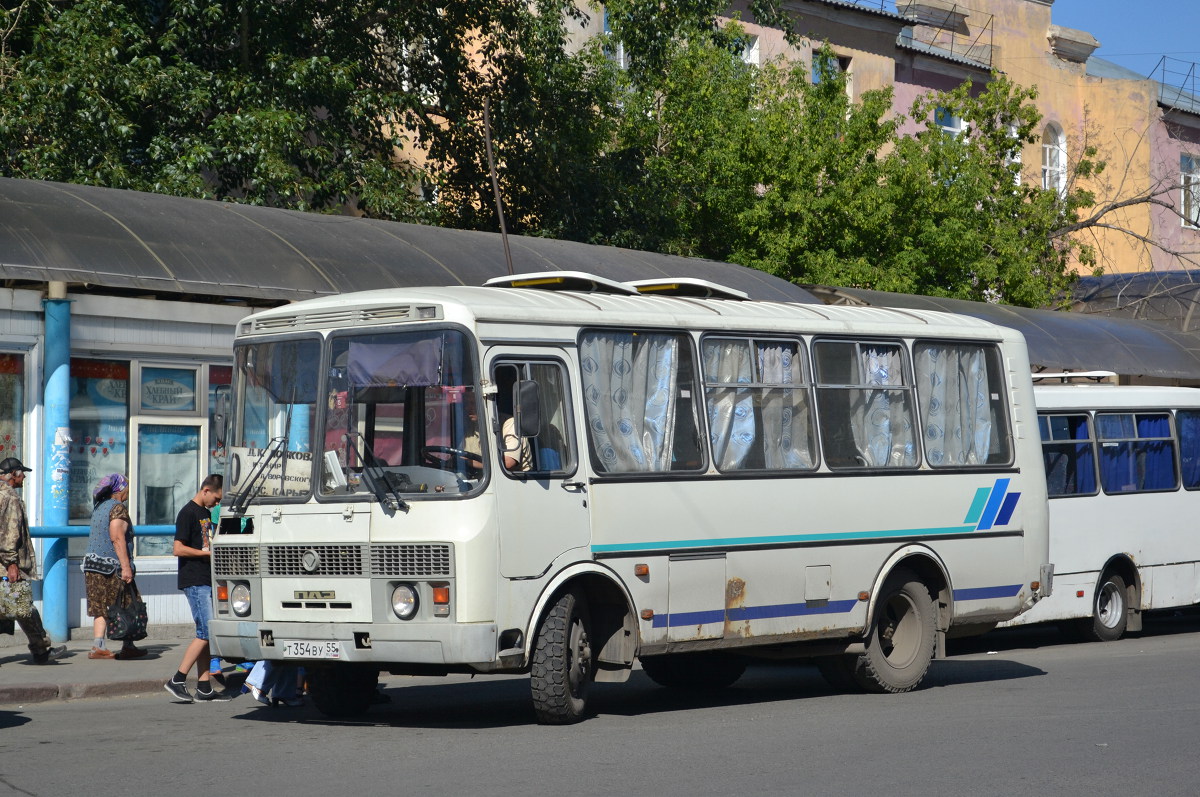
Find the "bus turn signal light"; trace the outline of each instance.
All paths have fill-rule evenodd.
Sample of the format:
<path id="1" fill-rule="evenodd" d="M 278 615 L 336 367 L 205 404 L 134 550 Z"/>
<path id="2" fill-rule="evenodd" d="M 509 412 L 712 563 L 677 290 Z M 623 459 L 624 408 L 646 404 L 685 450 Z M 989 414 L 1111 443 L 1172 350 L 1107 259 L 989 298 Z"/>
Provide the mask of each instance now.
<path id="1" fill-rule="evenodd" d="M 634 569 L 634 575 L 638 577 L 649 577 L 649 564 L 635 564 Z"/>
<path id="2" fill-rule="evenodd" d="M 450 600 L 449 586 L 432 586 L 433 602 L 436 605 L 444 605 L 449 604 Z"/>
<path id="3" fill-rule="evenodd" d="M 641 619 L 646 620 L 652 620 L 654 616 L 653 610 L 649 609 L 645 609 L 640 612 Z"/>
<path id="4" fill-rule="evenodd" d="M 224 584 L 217 586 L 217 600 L 223 602 L 228 602 L 228 586 Z"/>

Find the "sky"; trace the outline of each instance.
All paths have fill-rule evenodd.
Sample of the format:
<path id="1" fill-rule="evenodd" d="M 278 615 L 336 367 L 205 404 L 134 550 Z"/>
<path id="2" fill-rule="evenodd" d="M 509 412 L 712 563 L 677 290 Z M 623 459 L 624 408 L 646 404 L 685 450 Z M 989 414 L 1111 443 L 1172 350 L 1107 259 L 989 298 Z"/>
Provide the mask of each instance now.
<path id="1" fill-rule="evenodd" d="M 1194 64 L 1200 63 L 1200 0 L 1055 0 L 1051 10 L 1053 24 L 1090 32 L 1101 44 L 1095 55 L 1147 76 L 1155 69 L 1163 55 L 1176 60 L 1169 64 L 1171 70 L 1184 73 L 1167 82 L 1177 84 Z M 1200 88 L 1200 65 L 1191 78 Z"/>

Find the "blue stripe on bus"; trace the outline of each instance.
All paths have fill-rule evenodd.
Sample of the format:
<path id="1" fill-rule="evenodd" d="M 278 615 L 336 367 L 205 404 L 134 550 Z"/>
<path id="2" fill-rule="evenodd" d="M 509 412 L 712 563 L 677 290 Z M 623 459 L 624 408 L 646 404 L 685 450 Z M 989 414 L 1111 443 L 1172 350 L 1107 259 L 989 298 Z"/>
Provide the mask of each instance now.
<path id="1" fill-rule="evenodd" d="M 1021 584 L 962 589 L 954 589 L 953 596 L 956 601 L 964 601 L 1011 597 L 1016 595 L 1021 589 Z"/>
<path id="2" fill-rule="evenodd" d="M 991 488 L 982 487 L 977 489 L 975 496 L 967 514 L 963 522 L 974 526 L 979 520 L 988 497 L 991 492 Z"/>
<path id="3" fill-rule="evenodd" d="M 995 525 L 1003 526 L 1008 524 L 1014 511 L 1021 493 L 1009 493 L 1005 498 L 1004 502 L 996 519 Z"/>
<path id="4" fill-rule="evenodd" d="M 605 544 L 594 544 L 590 547 L 594 553 L 630 552 L 690 548 L 784 544 L 808 542 L 821 542 L 916 536 L 945 535 L 971 533 L 976 529 L 972 526 L 953 526 L 949 527 L 885 530 L 854 532 L 841 532 L 808 534 L 718 538 L 689 540 L 676 540 Z"/>
<path id="5" fill-rule="evenodd" d="M 854 599 L 839 601 L 831 601 L 821 606 L 810 606 L 805 603 L 782 604 L 751 607 L 737 607 L 726 610 L 715 610 L 675 613 L 663 615 L 655 615 L 652 622 L 653 628 L 676 627 L 722 623 L 727 619 L 734 622 L 820 614 L 843 613 L 850 611 L 858 601 Z"/>
<path id="6" fill-rule="evenodd" d="M 1009 484 L 1010 479 L 997 479 L 994 485 L 977 528 L 981 530 L 991 529 L 999 511 Z"/>

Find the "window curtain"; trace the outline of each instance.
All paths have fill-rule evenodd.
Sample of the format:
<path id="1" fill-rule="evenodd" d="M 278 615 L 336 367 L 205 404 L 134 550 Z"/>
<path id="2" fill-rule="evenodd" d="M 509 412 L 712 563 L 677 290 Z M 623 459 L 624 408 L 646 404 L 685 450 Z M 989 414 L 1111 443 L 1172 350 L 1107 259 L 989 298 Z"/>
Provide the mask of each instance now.
<path id="1" fill-rule="evenodd" d="M 1186 488 L 1194 489 L 1200 486 L 1200 413 L 1189 411 L 1179 411 L 1176 416 L 1176 420 L 1180 444 L 1180 453 L 1183 483 Z"/>
<path id="2" fill-rule="evenodd" d="M 766 388 L 761 402 L 764 466 L 769 469 L 792 469 L 813 467 L 812 444 L 807 393 L 799 387 L 802 382 L 801 364 L 795 345 L 764 342 L 758 344 L 757 350 L 760 378 L 766 385 L 797 386 L 793 389 Z"/>
<path id="3" fill-rule="evenodd" d="M 1161 490 L 1174 489 L 1176 484 L 1174 445 L 1170 439 L 1171 435 L 1169 416 L 1164 414 L 1137 415 L 1137 430 L 1139 438 L 1168 438 L 1145 440 L 1138 444 L 1141 463 L 1141 488 L 1147 490 Z"/>
<path id="4" fill-rule="evenodd" d="M 583 335 L 580 347 L 583 389 L 589 431 L 599 467 L 608 472 L 649 472 L 670 470 L 675 422 L 679 348 L 679 337 L 661 334 L 604 331 Z"/>
<path id="5" fill-rule="evenodd" d="M 990 394 L 985 351 L 979 347 L 955 345 L 926 345 L 918 347 L 914 362 L 920 415 L 923 423 L 927 458 L 933 466 L 945 466 L 986 464 L 991 450 L 993 425 L 990 408 Z"/>
<path id="6" fill-rule="evenodd" d="M 704 372 L 706 382 L 710 383 L 706 390 L 706 399 L 710 438 L 716 467 L 723 471 L 742 468 L 755 440 L 754 398 L 751 389 L 731 385 L 746 385 L 753 381 L 752 360 L 748 341 L 714 339 L 706 341 L 704 347 Z M 711 383 L 720 383 L 715 388 Z"/>
<path id="7" fill-rule="evenodd" d="M 851 390 L 850 411 L 852 431 L 855 443 L 866 467 L 908 466 L 916 463 L 910 414 L 903 391 L 880 389 L 903 384 L 901 355 L 897 347 L 875 347 L 864 345 L 860 350 L 861 383 L 867 387 Z"/>

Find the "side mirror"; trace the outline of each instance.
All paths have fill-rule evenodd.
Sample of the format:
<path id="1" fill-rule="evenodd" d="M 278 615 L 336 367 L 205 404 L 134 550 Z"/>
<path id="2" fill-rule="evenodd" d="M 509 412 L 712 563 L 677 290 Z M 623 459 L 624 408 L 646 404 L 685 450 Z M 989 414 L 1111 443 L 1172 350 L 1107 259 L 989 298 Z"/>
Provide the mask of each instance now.
<path id="1" fill-rule="evenodd" d="M 514 398 L 513 402 L 516 433 L 523 438 L 537 437 L 541 426 L 540 394 L 537 383 L 531 380 L 520 380 L 514 386 Z"/>

